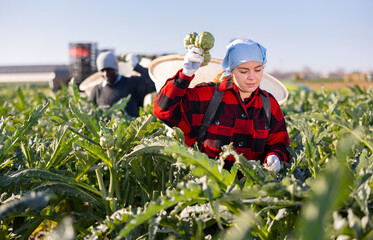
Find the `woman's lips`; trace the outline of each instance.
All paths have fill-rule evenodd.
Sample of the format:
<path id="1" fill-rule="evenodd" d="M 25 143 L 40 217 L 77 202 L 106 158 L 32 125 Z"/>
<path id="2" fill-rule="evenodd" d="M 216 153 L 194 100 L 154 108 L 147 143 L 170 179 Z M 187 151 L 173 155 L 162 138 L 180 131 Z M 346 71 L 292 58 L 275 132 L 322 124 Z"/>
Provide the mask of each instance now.
<path id="1" fill-rule="evenodd" d="M 247 86 L 249 87 L 253 87 L 257 84 L 253 83 L 248 83 Z"/>

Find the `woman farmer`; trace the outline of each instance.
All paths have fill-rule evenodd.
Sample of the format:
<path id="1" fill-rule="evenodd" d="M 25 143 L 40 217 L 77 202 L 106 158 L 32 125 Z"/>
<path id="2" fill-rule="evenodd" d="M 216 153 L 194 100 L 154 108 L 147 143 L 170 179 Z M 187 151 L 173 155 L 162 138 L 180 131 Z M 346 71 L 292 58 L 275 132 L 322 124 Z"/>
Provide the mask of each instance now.
<path id="1" fill-rule="evenodd" d="M 266 61 L 266 49 L 258 43 L 247 39 L 239 39 L 230 43 L 227 47 L 227 51 L 222 61 L 222 66 L 225 71 L 217 90 L 223 92 L 222 99 L 211 123 L 208 127 L 205 138 L 199 145 L 200 150 L 212 158 L 218 157 L 222 150 L 221 147 L 232 142 L 236 152 L 243 155 L 247 160 L 260 160 L 268 170 L 272 170 L 277 173 L 281 168 L 281 161 L 288 162 L 289 156 L 287 149 L 289 145 L 289 139 L 284 118 L 278 102 L 272 95 L 259 87 L 262 78 L 264 65 Z M 179 127 L 184 133 L 185 141 L 188 146 L 192 146 L 196 141 L 201 128 L 201 123 L 209 103 L 213 96 L 215 87 L 219 83 L 211 82 L 198 84 L 193 89 L 188 87 L 203 60 L 203 50 L 196 47 L 189 49 L 184 58 L 183 68 L 178 71 L 176 75 L 167 80 L 165 84 L 154 99 L 154 115 L 171 127 Z M 270 107 L 270 121 L 268 124 L 262 101 L 263 97 L 269 99 Z M 234 157 L 230 156 L 225 161 L 224 168 L 230 170 L 234 161 Z"/>

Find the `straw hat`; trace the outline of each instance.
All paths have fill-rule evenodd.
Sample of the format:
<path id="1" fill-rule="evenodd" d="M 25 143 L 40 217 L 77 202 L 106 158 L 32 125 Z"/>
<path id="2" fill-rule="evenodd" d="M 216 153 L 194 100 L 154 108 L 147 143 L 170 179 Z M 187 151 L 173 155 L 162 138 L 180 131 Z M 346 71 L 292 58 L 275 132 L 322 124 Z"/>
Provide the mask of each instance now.
<path id="1" fill-rule="evenodd" d="M 149 74 L 151 78 L 155 84 L 157 92 L 161 89 L 167 79 L 175 75 L 178 70 L 182 68 L 184 60 L 184 55 L 167 55 L 155 59 L 150 63 L 149 70 Z M 212 81 L 217 78 L 217 76 L 221 74 L 223 70 L 221 64 L 221 59 L 212 58 L 210 62 L 207 66 L 202 67 L 195 72 L 195 77 L 192 81 L 189 87 L 193 87 L 198 84 L 202 82 L 207 82 Z M 269 74 L 264 72 L 260 85 L 260 88 L 269 92 L 274 96 L 280 105 L 284 103 L 288 96 L 288 92 L 285 86 L 277 79 Z"/>
<path id="2" fill-rule="evenodd" d="M 89 96 L 90 92 L 93 88 L 95 86 L 99 84 L 103 81 L 103 79 L 100 72 L 96 72 L 85 79 L 82 82 L 79 86 L 80 91 L 86 92 L 84 93 Z M 118 63 L 118 73 L 123 76 L 127 77 L 136 76 L 140 76 L 140 74 L 133 70 L 133 68 L 130 62 L 126 62 L 120 61 Z M 140 63 L 143 67 L 148 68 L 151 62 L 151 59 L 145 57 L 141 59 Z"/>

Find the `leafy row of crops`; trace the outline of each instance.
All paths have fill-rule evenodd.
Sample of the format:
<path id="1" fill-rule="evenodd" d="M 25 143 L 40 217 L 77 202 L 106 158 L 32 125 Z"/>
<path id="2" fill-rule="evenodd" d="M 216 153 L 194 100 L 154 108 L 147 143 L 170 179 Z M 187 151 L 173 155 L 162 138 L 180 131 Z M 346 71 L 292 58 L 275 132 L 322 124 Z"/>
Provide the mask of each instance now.
<path id="1" fill-rule="evenodd" d="M 209 159 L 206 155 L 185 145 L 181 131 L 176 128 L 170 135 L 161 122 L 152 115 L 151 106 L 141 110 L 140 118 L 132 119 L 122 112 L 128 100 L 124 99 L 106 112 L 93 106 L 79 95 L 76 85 L 71 84 L 59 92 L 51 94 L 23 90 L 13 91 L 1 90 L 0 118 L 0 239 L 35 239 L 48 236 L 52 239 L 321 239 L 373 239 L 373 158 L 372 154 L 373 146 L 373 91 L 354 88 L 349 93 L 333 92 L 293 91 L 287 103 L 282 106 L 291 140 L 291 162 L 285 165 L 278 175 L 265 171 L 257 161 L 248 161 L 235 153 L 231 146 L 226 146 L 223 153 L 218 160 Z M 222 168 L 223 159 L 232 154 L 237 161 L 230 173 Z M 240 181 L 234 177 L 238 169 L 246 176 Z"/>

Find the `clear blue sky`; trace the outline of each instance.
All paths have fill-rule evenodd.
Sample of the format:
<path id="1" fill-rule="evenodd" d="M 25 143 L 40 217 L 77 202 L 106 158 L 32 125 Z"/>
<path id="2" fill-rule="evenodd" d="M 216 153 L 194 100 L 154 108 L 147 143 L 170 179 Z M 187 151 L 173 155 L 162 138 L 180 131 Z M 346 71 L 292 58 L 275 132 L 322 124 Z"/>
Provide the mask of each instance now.
<path id="1" fill-rule="evenodd" d="M 210 31 L 215 37 L 215 46 L 211 51 L 212 57 L 223 58 L 225 51 L 225 47 L 232 38 L 240 36 L 250 38 L 266 47 L 268 59 L 267 70 L 297 71 L 308 67 L 313 70 L 322 72 L 333 71 L 341 68 L 347 71 L 373 71 L 373 0 L 314 0 L 310 1 L 292 0 L 270 0 L 266 1 L 232 0 L 221 1 L 217 0 L 190 0 L 186 1 L 168 0 L 151 1 L 137 0 L 109 0 L 105 1 L 85 0 L 63 0 L 59 1 L 45 0 L 0 0 L 0 65 L 43 64 L 68 64 L 68 42 L 98 42 L 98 48 L 114 48 L 116 54 L 129 53 L 185 53 L 182 40 L 187 33 L 192 32 Z"/>

